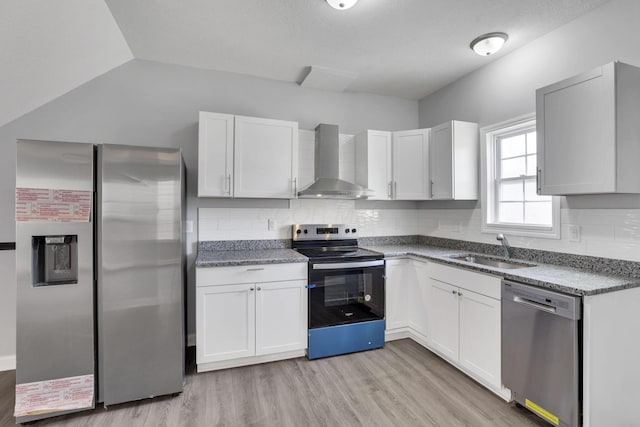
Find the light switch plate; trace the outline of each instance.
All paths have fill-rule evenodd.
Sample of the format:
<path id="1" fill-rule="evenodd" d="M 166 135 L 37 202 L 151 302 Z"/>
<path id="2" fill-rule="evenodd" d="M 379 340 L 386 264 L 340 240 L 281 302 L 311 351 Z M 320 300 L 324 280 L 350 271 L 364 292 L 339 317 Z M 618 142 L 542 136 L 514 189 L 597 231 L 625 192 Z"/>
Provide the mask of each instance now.
<path id="1" fill-rule="evenodd" d="M 185 232 L 188 233 L 192 233 L 193 231 L 193 221 L 191 220 L 186 220 L 185 223 Z"/>
<path id="2" fill-rule="evenodd" d="M 274 231 L 276 228 L 277 227 L 277 223 L 275 219 L 268 219 L 268 230 L 270 231 Z"/>
<path id="3" fill-rule="evenodd" d="M 569 241 L 574 242 L 579 242 L 581 239 L 581 227 L 578 225 L 570 225 L 568 226 L 569 234 Z"/>

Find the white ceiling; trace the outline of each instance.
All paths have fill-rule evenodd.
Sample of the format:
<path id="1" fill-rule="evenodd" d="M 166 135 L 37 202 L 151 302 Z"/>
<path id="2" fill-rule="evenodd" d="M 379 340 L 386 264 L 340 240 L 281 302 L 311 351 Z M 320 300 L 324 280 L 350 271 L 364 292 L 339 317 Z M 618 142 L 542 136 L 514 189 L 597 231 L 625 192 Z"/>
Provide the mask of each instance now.
<path id="1" fill-rule="evenodd" d="M 314 76 L 316 86 L 335 80 L 351 91 L 419 99 L 470 72 L 604 3 L 609 0 L 361 0 L 349 11 L 336 11 L 320 0 L 0 0 L 0 126 L 38 107 L 134 57 L 201 68 L 233 72 L 290 82 L 300 82 L 312 65 L 317 70 L 329 70 L 334 74 Z M 505 31 L 511 36 L 504 50 L 493 57 L 478 57 L 467 46 L 477 35 L 492 31 Z"/>
<path id="2" fill-rule="evenodd" d="M 496 58 L 479 57 L 469 49 L 469 42 L 480 34 L 501 30 L 510 34 L 508 43 L 498 57 L 536 38 L 602 4 L 608 0 L 361 0 L 349 11 L 336 11 L 322 0 L 106 0 L 135 57 L 202 68 L 234 72 L 291 82 L 300 81 L 308 66 L 319 66 L 354 73 L 358 76 L 346 89 L 418 100 Z"/>

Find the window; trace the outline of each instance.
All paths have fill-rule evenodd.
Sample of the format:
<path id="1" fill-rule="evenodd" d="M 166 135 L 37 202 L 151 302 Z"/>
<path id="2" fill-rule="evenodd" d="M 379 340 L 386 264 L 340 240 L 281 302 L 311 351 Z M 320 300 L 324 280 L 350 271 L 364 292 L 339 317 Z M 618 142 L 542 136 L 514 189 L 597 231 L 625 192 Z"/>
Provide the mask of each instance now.
<path id="1" fill-rule="evenodd" d="M 483 231 L 491 233 L 500 232 L 529 236 L 559 238 L 559 201 L 551 196 L 541 196 L 537 194 L 536 122 L 534 116 L 528 116 L 482 129 L 483 177 L 482 193 L 483 219 Z"/>

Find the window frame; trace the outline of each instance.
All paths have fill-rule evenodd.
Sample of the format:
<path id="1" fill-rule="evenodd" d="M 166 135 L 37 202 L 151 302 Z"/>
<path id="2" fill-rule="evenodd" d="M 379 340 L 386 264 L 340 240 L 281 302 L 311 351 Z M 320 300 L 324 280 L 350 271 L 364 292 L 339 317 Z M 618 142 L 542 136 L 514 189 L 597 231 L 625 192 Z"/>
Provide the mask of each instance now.
<path id="1" fill-rule="evenodd" d="M 556 239 L 560 239 L 560 197 L 552 196 L 552 226 L 525 224 L 500 223 L 495 220 L 499 201 L 496 175 L 496 137 L 505 137 L 536 125 L 536 114 L 529 114 L 519 117 L 485 127 L 480 129 L 481 139 L 481 190 L 482 232 L 494 234 L 501 233 L 519 236 Z M 527 175 L 515 179 L 525 182 L 532 177 Z"/>

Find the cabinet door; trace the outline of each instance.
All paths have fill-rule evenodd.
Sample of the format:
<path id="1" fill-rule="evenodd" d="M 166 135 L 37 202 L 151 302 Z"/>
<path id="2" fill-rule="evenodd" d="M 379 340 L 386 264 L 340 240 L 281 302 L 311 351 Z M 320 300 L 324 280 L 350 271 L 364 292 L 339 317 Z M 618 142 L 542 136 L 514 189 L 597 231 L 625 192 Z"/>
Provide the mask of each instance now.
<path id="1" fill-rule="evenodd" d="M 459 329 L 458 288 L 437 280 L 429 278 L 429 295 L 427 309 L 430 327 L 430 336 L 429 341 L 433 349 L 437 351 L 452 361 L 457 362 L 459 351 Z"/>
<path id="2" fill-rule="evenodd" d="M 234 115 L 203 112 L 199 112 L 198 166 L 198 197 L 231 197 L 233 192 L 232 171 L 233 165 Z"/>
<path id="3" fill-rule="evenodd" d="M 615 94 L 614 63 L 598 69 L 538 90 L 537 95 L 537 159 L 539 171 L 539 193 L 549 195 L 580 194 L 614 192 L 616 179 L 615 108 Z"/>
<path id="4" fill-rule="evenodd" d="M 355 167 L 355 173 L 356 183 L 364 186 L 374 191 L 374 196 L 369 197 L 369 200 L 390 200 L 392 196 L 391 192 L 392 178 L 392 132 L 369 130 L 356 136 Z"/>
<path id="5" fill-rule="evenodd" d="M 430 199 L 428 163 L 429 137 L 430 129 L 418 129 L 416 130 L 402 131 L 393 133 L 393 195 L 396 200 L 425 200 Z"/>
<path id="6" fill-rule="evenodd" d="M 431 135 L 431 140 L 429 146 L 430 182 L 430 195 L 432 199 L 453 199 L 453 138 L 452 122 L 448 122 L 432 128 Z"/>
<path id="7" fill-rule="evenodd" d="M 387 331 L 408 327 L 410 297 L 409 292 L 412 287 L 412 283 L 415 279 L 415 270 L 412 261 L 408 259 L 387 260 L 385 274 L 386 278 L 385 289 L 386 294 L 385 305 L 385 327 Z"/>
<path id="8" fill-rule="evenodd" d="M 430 328 L 430 320 L 428 314 L 428 308 L 430 293 L 428 278 L 427 263 L 416 261 L 412 261 L 413 269 L 409 284 L 410 288 L 409 295 L 409 326 L 414 332 L 425 344 L 429 342 L 431 333 Z"/>
<path id="9" fill-rule="evenodd" d="M 307 299 L 306 280 L 287 281 L 266 283 L 257 283 L 256 288 L 256 355 L 261 355 L 306 349 L 307 337 Z"/>
<path id="10" fill-rule="evenodd" d="M 298 123 L 294 122 L 237 116 L 235 120 L 234 171 L 234 197 L 263 198 L 295 198 L 297 192 L 298 146 Z"/>
<path id="11" fill-rule="evenodd" d="M 230 285 L 198 287 L 196 298 L 197 303 L 196 314 L 196 359 L 197 364 L 253 356 L 255 355 L 255 286 L 250 284 L 241 285 Z"/>
<path id="12" fill-rule="evenodd" d="M 459 362 L 467 370 L 498 388 L 501 388 L 501 301 L 469 291 L 460 289 L 460 345 Z"/>

